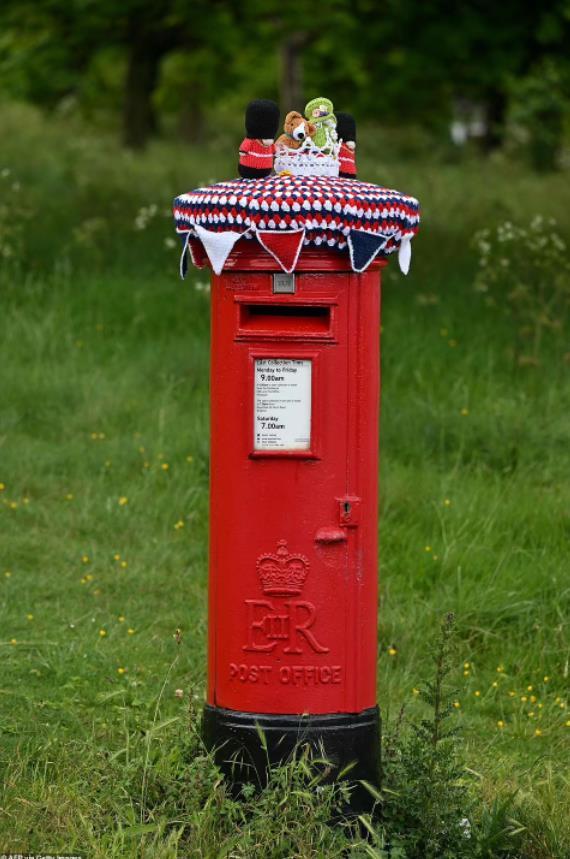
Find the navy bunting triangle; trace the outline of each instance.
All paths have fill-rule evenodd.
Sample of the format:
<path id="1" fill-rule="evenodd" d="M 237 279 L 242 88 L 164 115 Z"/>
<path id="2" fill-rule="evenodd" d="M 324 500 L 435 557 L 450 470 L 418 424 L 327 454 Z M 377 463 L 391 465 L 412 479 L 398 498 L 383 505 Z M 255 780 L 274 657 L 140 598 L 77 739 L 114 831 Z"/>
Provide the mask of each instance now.
<path id="1" fill-rule="evenodd" d="M 348 243 L 352 268 L 356 272 L 363 272 L 383 249 L 388 241 L 389 237 L 379 233 L 374 233 L 363 230 L 359 230 L 351 229 L 348 238 Z"/>

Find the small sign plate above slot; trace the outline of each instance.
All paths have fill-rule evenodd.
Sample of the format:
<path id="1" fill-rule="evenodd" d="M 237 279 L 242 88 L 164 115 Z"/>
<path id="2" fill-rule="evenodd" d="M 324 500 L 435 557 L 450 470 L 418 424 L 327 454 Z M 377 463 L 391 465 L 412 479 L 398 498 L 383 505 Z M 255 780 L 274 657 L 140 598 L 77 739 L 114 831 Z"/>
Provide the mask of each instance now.
<path id="1" fill-rule="evenodd" d="M 273 274 L 273 294 L 295 294 L 295 275 L 292 273 L 287 273 L 282 272 Z"/>

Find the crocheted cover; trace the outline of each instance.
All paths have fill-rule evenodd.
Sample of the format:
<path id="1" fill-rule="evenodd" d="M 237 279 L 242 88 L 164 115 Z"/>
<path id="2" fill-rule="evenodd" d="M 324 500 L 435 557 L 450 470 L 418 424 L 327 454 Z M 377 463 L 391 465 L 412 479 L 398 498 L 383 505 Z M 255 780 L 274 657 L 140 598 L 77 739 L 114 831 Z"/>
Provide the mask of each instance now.
<path id="1" fill-rule="evenodd" d="M 182 235 L 184 244 L 183 259 L 184 263 L 189 240 L 200 239 L 215 271 L 220 272 L 236 240 L 257 238 L 272 254 L 271 246 L 299 244 L 293 261 L 289 250 L 286 263 L 279 259 L 279 251 L 273 254 L 287 272 L 293 270 L 303 245 L 323 246 L 348 251 L 354 271 L 363 271 L 377 255 L 385 256 L 401 248 L 400 265 L 405 272 L 409 266 L 410 239 L 417 233 L 420 219 L 418 200 L 396 191 L 358 180 L 317 176 L 274 175 L 263 179 L 249 180 L 238 179 L 207 186 L 177 197 L 174 202 L 174 215 L 177 232 Z"/>

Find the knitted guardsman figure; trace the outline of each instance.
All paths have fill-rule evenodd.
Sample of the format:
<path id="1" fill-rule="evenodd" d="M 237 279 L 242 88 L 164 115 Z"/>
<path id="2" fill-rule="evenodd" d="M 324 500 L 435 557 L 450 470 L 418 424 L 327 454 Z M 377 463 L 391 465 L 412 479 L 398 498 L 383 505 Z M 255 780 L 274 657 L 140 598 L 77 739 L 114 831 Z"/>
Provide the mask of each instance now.
<path id="1" fill-rule="evenodd" d="M 356 143 L 356 125 L 354 117 L 351 114 L 340 112 L 337 115 L 337 131 L 339 140 L 341 144 L 339 152 L 339 176 L 345 178 L 350 178 L 355 179 L 357 175 L 355 155 Z"/>
<path id="2" fill-rule="evenodd" d="M 273 167 L 275 148 L 274 141 L 279 125 L 279 107 L 273 101 L 265 99 L 251 101 L 247 106 L 245 117 L 246 136 L 239 148 L 239 156 L 238 173 L 243 178 L 262 178 L 270 175 Z"/>
<path id="3" fill-rule="evenodd" d="M 315 145 L 321 148 L 325 147 L 336 141 L 336 118 L 334 114 L 334 107 L 331 100 L 323 97 L 318 97 L 308 102 L 305 108 L 305 118 L 316 126 L 316 130 L 312 137 Z"/>

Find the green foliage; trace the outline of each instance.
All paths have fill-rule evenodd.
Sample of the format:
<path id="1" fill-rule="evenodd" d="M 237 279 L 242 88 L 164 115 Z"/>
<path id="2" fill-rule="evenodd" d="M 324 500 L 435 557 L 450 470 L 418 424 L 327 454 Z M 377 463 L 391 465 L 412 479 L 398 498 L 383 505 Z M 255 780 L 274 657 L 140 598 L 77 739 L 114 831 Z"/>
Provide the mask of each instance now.
<path id="1" fill-rule="evenodd" d="M 568 324 L 570 308 L 570 263 L 567 257 L 567 246 L 559 231 L 557 220 L 536 215 L 526 227 L 506 221 L 492 230 L 484 229 L 476 234 L 474 243 L 479 253 L 479 268 L 475 280 L 475 287 L 491 306 L 500 306 L 510 311 L 516 331 L 515 344 L 515 357 L 520 365 L 538 365 L 545 345 L 568 359 Z"/>
<path id="2" fill-rule="evenodd" d="M 522 141 L 530 165 L 537 171 L 551 171 L 558 167 L 563 141 L 564 120 L 570 113 L 570 103 L 563 82 L 563 76 L 560 69 L 554 62 L 544 62 L 523 78 L 512 81 L 511 90 L 512 99 L 511 119 L 515 129 Z M 570 81 L 570 75 L 566 69 L 566 86 Z"/>
<path id="3" fill-rule="evenodd" d="M 177 0 L 112 2 L 49 0 L 40 4 L 27 0 L 6 0 L 0 10 L 0 92 L 5 97 L 29 100 L 50 110 L 63 103 L 92 118 L 125 111 L 125 118 L 144 103 L 150 114 L 139 133 L 157 133 L 150 119 L 153 104 L 167 122 L 174 116 L 186 137 L 193 127 L 185 114 L 207 115 L 212 128 L 219 127 L 221 110 L 228 104 L 242 115 L 244 104 L 254 96 L 284 97 L 284 46 L 295 43 L 302 91 L 295 96 L 301 104 L 281 106 L 298 108 L 317 93 L 329 93 L 338 107 L 355 113 L 362 121 L 376 120 L 388 125 L 419 124 L 445 137 L 455 98 L 467 98 L 501 114 L 512 89 L 522 125 L 529 129 L 532 160 L 549 169 L 560 145 L 560 101 L 550 76 L 539 71 L 528 77 L 530 68 L 541 68 L 542 60 L 567 79 L 565 51 L 568 23 L 565 0 L 523 6 L 514 0 L 501 3 L 465 4 L 452 12 L 442 0 L 426 4 L 389 0 L 380 7 L 372 0 L 337 0 L 319 5 L 303 0 L 246 0 L 238 5 L 230 0 Z M 490 116 L 500 131 L 504 116 Z"/>
<path id="4" fill-rule="evenodd" d="M 453 618 L 450 614 L 442 624 L 439 643 L 435 646 L 435 677 L 420 688 L 421 697 L 431 710 L 429 716 L 411 725 L 399 747 L 401 725 L 398 723 L 398 734 L 387 741 L 384 762 L 384 794 L 383 817 L 386 826 L 410 856 L 442 859 L 472 855 L 471 842 L 472 803 L 468 801 L 465 781 L 465 768 L 457 753 L 457 735 L 449 723 L 456 691 L 446 688 L 451 668 L 450 647 Z"/>

